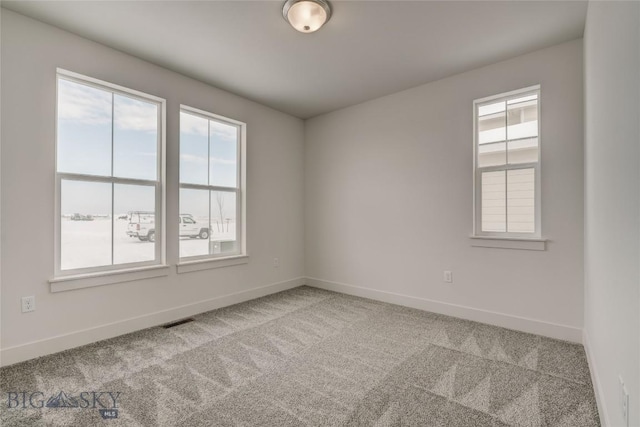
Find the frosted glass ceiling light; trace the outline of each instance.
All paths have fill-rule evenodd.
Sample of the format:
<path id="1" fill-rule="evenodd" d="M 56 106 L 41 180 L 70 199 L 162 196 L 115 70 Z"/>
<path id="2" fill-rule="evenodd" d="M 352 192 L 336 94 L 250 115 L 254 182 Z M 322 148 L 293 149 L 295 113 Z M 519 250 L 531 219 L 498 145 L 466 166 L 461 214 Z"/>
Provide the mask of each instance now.
<path id="1" fill-rule="evenodd" d="M 295 29 L 300 32 L 307 33 L 315 32 L 325 24 L 331 18 L 331 10 L 327 0 L 287 0 L 283 7 L 283 16 L 290 24 Z"/>

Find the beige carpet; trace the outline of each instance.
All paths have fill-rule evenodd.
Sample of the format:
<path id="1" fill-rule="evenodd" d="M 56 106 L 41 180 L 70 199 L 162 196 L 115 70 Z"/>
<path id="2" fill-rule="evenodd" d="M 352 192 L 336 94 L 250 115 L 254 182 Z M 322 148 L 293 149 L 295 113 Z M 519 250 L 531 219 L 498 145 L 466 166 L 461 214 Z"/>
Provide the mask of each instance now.
<path id="1" fill-rule="evenodd" d="M 1 426 L 279 426 L 565 426 L 587 427 L 599 425 L 585 353 L 582 346 L 468 321 L 305 287 L 299 288 L 196 316 L 195 321 L 168 329 L 157 327 L 1 369 L 0 375 L 3 403 L 0 409 Z"/>

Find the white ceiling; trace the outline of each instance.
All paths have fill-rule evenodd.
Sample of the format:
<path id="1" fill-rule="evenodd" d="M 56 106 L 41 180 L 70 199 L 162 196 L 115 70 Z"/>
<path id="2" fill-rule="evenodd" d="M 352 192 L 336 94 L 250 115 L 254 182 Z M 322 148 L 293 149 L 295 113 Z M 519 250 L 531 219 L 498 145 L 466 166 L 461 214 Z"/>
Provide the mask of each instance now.
<path id="1" fill-rule="evenodd" d="M 3 7 L 54 25 L 298 117 L 306 118 L 412 87 L 558 43 L 582 37 L 587 6 L 585 1 L 331 1 L 334 16 L 318 33 L 304 34 L 296 32 L 281 17 L 283 1 L 2 1 Z"/>

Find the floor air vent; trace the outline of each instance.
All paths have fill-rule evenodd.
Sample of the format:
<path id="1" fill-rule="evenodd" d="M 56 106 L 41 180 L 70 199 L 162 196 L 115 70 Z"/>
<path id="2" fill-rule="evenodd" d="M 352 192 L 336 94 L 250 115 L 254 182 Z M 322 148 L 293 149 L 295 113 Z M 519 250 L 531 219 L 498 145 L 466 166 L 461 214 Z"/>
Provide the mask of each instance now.
<path id="1" fill-rule="evenodd" d="M 186 319 L 178 320 L 178 321 L 166 324 L 162 326 L 163 328 L 167 329 L 171 328 L 187 323 L 194 321 L 194 319 L 192 318 L 188 318 Z"/>

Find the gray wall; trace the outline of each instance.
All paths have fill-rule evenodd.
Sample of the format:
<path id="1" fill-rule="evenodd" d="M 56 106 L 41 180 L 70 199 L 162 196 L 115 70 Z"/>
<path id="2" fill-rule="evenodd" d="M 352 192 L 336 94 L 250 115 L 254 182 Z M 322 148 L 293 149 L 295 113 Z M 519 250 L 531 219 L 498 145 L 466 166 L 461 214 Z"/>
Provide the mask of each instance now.
<path id="1" fill-rule="evenodd" d="M 601 417 L 607 417 L 611 426 L 623 426 L 619 394 L 618 375 L 622 376 L 630 393 L 631 403 L 630 426 L 640 426 L 640 162 L 640 2 L 590 2 L 588 11 L 585 35 L 585 294 L 585 337 L 592 353 L 591 366 L 600 396 Z"/>
<path id="2" fill-rule="evenodd" d="M 26 343 L 24 355 L 34 357 L 33 348 L 54 350 L 60 347 L 46 345 L 47 339 L 89 330 L 65 343 L 79 344 L 113 334 L 122 333 L 145 323 L 138 321 L 124 325 L 117 322 L 160 313 L 167 317 L 173 310 L 191 304 L 303 276 L 303 122 L 297 119 L 106 47 L 3 9 L 1 34 L 2 40 L 2 126 L 1 187 L 2 245 L 2 315 L 1 346 L 6 357 L 7 350 L 17 352 Z M 55 293 L 50 293 L 48 280 L 53 276 L 54 260 L 54 174 L 56 67 L 60 67 L 167 99 L 167 185 L 168 263 L 175 264 L 178 258 L 177 229 L 168 225 L 178 223 L 178 165 L 179 107 L 181 103 L 239 120 L 247 123 L 248 169 L 248 245 L 250 261 L 244 265 L 176 275 L 175 266 L 168 277 Z M 20 296 L 36 295 L 36 312 L 20 313 Z M 280 257 L 280 268 L 272 267 L 273 257 Z"/>
<path id="3" fill-rule="evenodd" d="M 430 300 L 420 307 L 433 307 L 456 314 L 466 313 L 483 320 L 502 319 L 502 323 L 518 329 L 523 317 L 542 332 L 550 323 L 556 330 L 571 329 L 572 339 L 580 339 L 583 316 L 583 156 L 582 40 L 576 40 L 421 86 L 308 120 L 305 129 L 305 203 L 306 275 L 324 281 L 337 282 L 333 288 L 373 295 L 404 302 L 413 298 Z M 541 87 L 542 153 L 542 232 L 549 240 L 546 251 L 535 251 L 471 247 L 472 217 L 473 100 L 540 83 Z M 454 284 L 443 283 L 443 270 L 453 270 Z"/>

